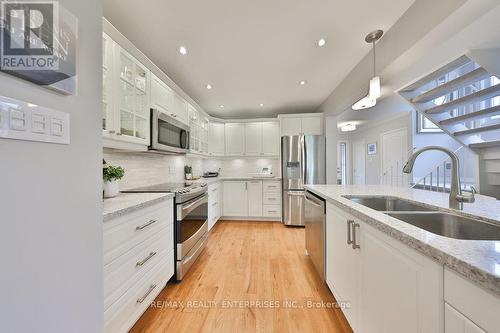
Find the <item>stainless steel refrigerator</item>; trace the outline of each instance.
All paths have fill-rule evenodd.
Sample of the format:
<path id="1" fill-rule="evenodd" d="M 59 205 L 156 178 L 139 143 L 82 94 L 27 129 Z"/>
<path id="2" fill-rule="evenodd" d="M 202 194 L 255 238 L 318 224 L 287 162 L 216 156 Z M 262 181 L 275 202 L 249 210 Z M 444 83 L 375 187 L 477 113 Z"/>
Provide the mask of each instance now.
<path id="1" fill-rule="evenodd" d="M 304 184 L 326 184 L 326 140 L 324 136 L 307 136 L 290 136 L 281 138 L 281 153 L 282 175 L 283 179 L 282 186 L 282 223 L 289 226 L 305 226 L 304 215 L 305 201 Z"/>

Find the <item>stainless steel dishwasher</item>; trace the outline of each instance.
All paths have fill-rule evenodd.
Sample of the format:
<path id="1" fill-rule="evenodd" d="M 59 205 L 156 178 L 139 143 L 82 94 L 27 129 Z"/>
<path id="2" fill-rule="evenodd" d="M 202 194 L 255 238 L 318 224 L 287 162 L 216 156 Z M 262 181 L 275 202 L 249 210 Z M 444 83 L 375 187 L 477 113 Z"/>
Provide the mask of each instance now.
<path id="1" fill-rule="evenodd" d="M 325 280 L 325 256 L 326 248 L 325 250 L 326 214 L 326 205 L 325 200 L 306 190 L 305 197 L 305 224 L 306 252 L 311 259 L 319 275 L 321 276 L 322 280 Z"/>

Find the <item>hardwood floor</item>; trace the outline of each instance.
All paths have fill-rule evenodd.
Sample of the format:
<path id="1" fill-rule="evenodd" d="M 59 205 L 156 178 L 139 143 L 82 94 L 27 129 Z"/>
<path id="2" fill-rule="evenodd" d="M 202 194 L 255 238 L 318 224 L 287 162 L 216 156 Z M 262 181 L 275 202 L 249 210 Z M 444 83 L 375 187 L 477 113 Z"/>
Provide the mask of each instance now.
<path id="1" fill-rule="evenodd" d="M 208 246 L 181 283 L 169 283 L 152 305 L 130 331 L 134 333 L 155 332 L 313 332 L 352 332 L 340 310 L 327 306 L 335 301 L 328 289 L 315 272 L 311 261 L 305 254 L 304 228 L 287 228 L 279 223 L 261 222 L 221 221 L 211 230 Z"/>

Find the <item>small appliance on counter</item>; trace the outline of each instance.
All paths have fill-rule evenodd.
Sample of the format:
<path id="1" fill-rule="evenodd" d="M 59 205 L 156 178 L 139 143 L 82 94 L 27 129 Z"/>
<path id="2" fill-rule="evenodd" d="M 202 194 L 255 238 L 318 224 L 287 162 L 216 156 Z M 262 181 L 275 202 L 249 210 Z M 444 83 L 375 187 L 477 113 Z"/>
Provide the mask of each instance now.
<path id="1" fill-rule="evenodd" d="M 219 172 L 205 172 L 202 177 L 205 178 L 214 178 L 219 176 Z"/>
<path id="2" fill-rule="evenodd" d="M 263 167 L 258 173 L 251 173 L 250 175 L 254 178 L 274 178 L 275 176 L 272 172 L 272 165 L 268 165 L 270 166 Z"/>

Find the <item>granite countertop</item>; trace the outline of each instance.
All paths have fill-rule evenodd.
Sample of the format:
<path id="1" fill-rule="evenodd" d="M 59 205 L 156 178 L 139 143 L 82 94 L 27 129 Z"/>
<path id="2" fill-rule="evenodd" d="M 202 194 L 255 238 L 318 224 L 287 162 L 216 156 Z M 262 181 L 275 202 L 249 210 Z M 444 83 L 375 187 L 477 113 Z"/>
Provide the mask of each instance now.
<path id="1" fill-rule="evenodd" d="M 103 203 L 103 223 L 113 219 L 133 212 L 167 200 L 174 197 L 174 193 L 120 193 L 117 197 L 105 199 Z"/>
<path id="2" fill-rule="evenodd" d="M 202 178 L 192 181 L 195 182 L 204 182 L 208 184 L 208 185 L 219 182 L 224 181 L 239 181 L 252 180 L 275 181 L 279 181 L 282 179 L 279 177 L 266 178 L 260 177 L 262 178 L 256 177 L 229 177 L 220 176 L 220 177 Z"/>
<path id="3" fill-rule="evenodd" d="M 476 195 L 476 203 L 464 203 L 464 211 L 452 210 L 448 208 L 449 194 L 406 188 L 402 188 L 380 185 L 307 185 L 306 189 L 316 194 L 322 198 L 381 231 L 411 247 L 478 284 L 500 297 L 500 241 L 464 240 L 449 238 L 437 235 L 369 208 L 343 197 L 350 195 L 383 196 L 392 196 L 423 204 L 444 211 L 485 221 L 491 223 L 500 224 L 500 201 L 486 196 Z"/>

